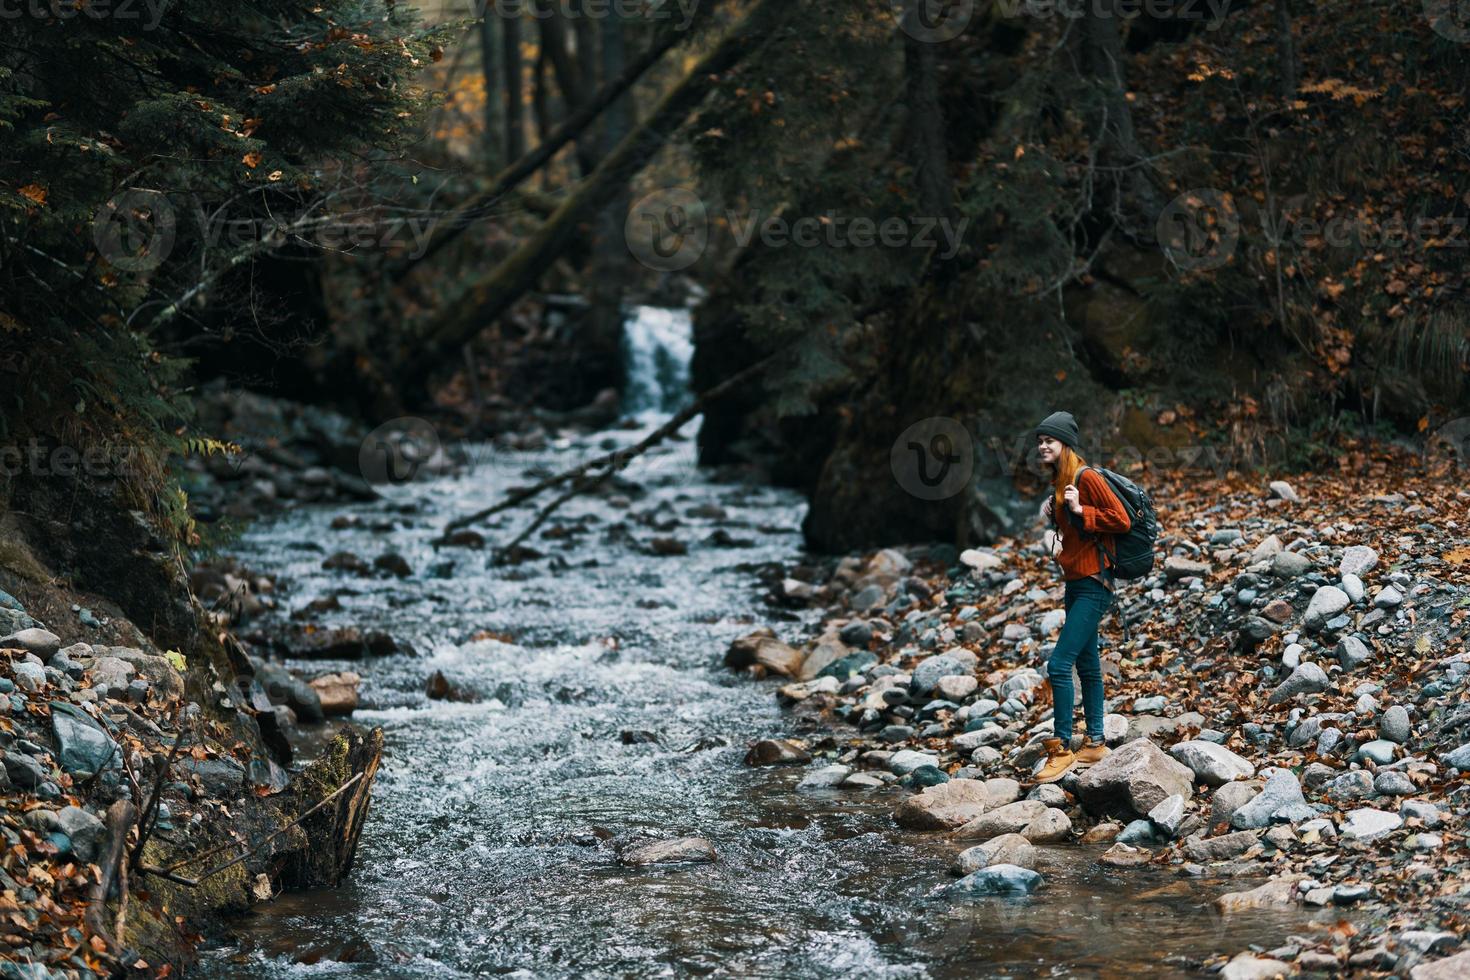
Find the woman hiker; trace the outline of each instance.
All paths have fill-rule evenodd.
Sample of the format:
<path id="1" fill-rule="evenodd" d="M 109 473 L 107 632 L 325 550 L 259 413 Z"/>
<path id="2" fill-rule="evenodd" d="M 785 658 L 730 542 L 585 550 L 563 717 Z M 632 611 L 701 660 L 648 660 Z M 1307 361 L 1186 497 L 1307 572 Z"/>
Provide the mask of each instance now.
<path id="1" fill-rule="evenodd" d="M 1112 535 L 1130 530 L 1129 515 L 1102 475 L 1087 465 L 1077 451 L 1080 441 L 1078 425 L 1070 412 L 1055 412 L 1035 428 L 1040 461 L 1052 468 L 1054 489 L 1041 508 L 1041 516 L 1054 520 L 1061 540 L 1060 552 L 1053 551 L 1062 571 L 1066 617 L 1047 667 L 1054 703 L 1054 737 L 1043 741 L 1047 759 L 1035 778 L 1038 783 L 1055 782 L 1071 769 L 1091 766 L 1108 754 L 1104 742 L 1104 692 L 1097 633 L 1102 619 L 1114 600 L 1111 560 L 1115 552 Z M 1072 747 L 1075 695 L 1072 681 L 1074 665 L 1081 682 L 1086 738 L 1074 754 Z"/>

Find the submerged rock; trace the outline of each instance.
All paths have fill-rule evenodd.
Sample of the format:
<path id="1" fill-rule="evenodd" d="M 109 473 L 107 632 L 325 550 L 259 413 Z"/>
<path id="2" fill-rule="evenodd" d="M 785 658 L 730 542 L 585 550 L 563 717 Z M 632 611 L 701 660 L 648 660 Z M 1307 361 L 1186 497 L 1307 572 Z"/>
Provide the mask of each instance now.
<path id="1" fill-rule="evenodd" d="M 619 859 L 623 864 L 633 866 L 687 862 L 704 863 L 716 861 L 719 857 L 712 844 L 706 838 L 692 836 L 649 842 L 631 847 L 623 852 Z"/>
<path id="2" fill-rule="evenodd" d="M 1042 885 L 1044 879 L 1036 871 L 1013 864 L 994 864 L 976 871 L 962 878 L 948 887 L 950 893 L 959 896 L 1021 895 L 1029 895 Z"/>

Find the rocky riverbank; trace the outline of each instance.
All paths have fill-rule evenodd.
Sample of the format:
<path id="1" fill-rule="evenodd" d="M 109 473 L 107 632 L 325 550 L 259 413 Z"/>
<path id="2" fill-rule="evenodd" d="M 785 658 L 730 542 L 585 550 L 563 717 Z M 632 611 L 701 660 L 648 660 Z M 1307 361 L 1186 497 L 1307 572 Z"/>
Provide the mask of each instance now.
<path id="1" fill-rule="evenodd" d="M 940 885 L 955 902 L 998 893 L 1045 903 L 1047 870 L 1057 862 L 1098 862 L 1116 871 L 1118 898 L 1128 899 L 1128 868 L 1164 867 L 1213 887 L 1220 916 L 1270 907 L 1321 908 L 1320 929 L 1286 937 L 1278 948 L 1182 950 L 1189 965 L 1233 978 L 1287 975 L 1407 975 L 1426 980 L 1470 975 L 1470 952 L 1462 951 L 1470 893 L 1470 862 L 1463 835 L 1470 788 L 1470 648 L 1469 491 L 1408 457 L 1392 456 L 1364 476 L 1327 473 L 1267 484 L 1235 478 L 1152 483 L 1163 529 L 1155 575 L 1123 586 L 1103 630 L 1109 757 L 1052 785 L 1028 785 L 1051 730 L 1051 707 L 1040 697 L 1046 661 L 1065 616 L 1059 577 L 1037 522 L 1033 535 L 958 554 L 951 547 L 890 549 L 794 570 L 770 597 L 775 605 L 818 605 L 826 611 L 814 635 L 784 641 L 766 628 L 734 642 L 725 657 L 732 668 L 785 679 L 775 694 L 817 731 L 812 741 L 766 740 L 752 744 L 747 765 L 807 765 L 800 790 L 844 794 L 904 792 L 893 808 L 897 825 L 953 841 L 955 882 Z"/>

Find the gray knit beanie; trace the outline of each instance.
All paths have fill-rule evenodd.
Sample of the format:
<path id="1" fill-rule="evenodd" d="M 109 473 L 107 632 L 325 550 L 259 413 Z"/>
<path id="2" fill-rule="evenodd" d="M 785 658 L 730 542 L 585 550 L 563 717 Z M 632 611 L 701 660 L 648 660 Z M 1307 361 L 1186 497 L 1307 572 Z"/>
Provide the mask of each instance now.
<path id="1" fill-rule="evenodd" d="M 1035 434 L 1051 436 L 1075 451 L 1079 451 L 1080 439 L 1080 434 L 1078 426 L 1074 418 L 1069 412 L 1059 411 L 1050 415 L 1036 427 Z"/>

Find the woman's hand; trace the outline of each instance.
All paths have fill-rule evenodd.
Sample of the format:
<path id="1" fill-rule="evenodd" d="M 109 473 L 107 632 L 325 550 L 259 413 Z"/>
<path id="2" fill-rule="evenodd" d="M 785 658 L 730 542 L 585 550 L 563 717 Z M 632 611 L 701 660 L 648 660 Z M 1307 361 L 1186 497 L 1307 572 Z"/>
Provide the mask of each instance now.
<path id="1" fill-rule="evenodd" d="M 1050 520 L 1052 516 L 1052 512 L 1054 503 L 1054 496 L 1049 493 L 1042 504 L 1039 512 L 1041 517 L 1046 520 Z"/>
<path id="2" fill-rule="evenodd" d="M 1079 491 L 1075 484 L 1068 484 L 1064 489 L 1064 499 L 1067 506 L 1075 515 L 1082 516 L 1082 506 L 1080 503 Z"/>

